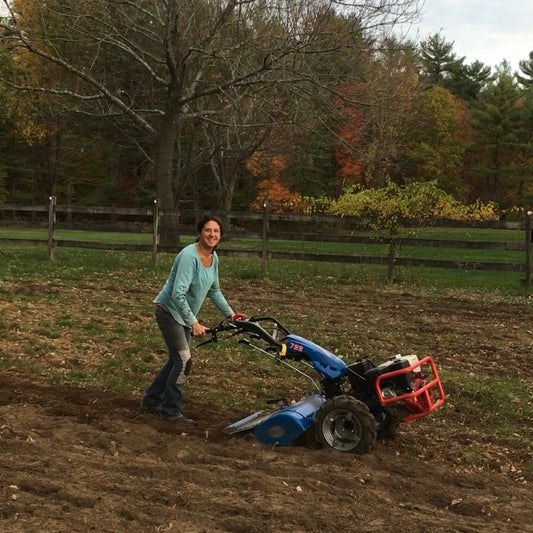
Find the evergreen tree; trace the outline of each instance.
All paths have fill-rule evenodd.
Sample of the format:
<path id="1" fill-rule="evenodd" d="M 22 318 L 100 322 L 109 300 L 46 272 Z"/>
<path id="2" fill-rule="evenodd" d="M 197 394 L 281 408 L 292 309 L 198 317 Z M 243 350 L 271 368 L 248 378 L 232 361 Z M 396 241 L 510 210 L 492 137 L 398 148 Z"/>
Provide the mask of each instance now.
<path id="1" fill-rule="evenodd" d="M 533 86 L 533 51 L 530 51 L 528 60 L 519 60 L 519 68 L 523 75 L 519 73 L 517 75 L 517 80 L 523 87 L 528 88 Z"/>
<path id="2" fill-rule="evenodd" d="M 461 63 L 463 59 L 458 59 L 456 55 L 453 51 L 453 42 L 447 42 L 440 33 L 435 33 L 420 43 L 419 59 L 420 59 L 422 79 L 430 86 L 438 85 L 446 87 L 457 69 L 458 63 Z"/>
<path id="3" fill-rule="evenodd" d="M 472 109 L 473 119 L 473 136 L 474 142 L 471 147 L 473 163 L 470 183 L 474 196 L 497 202 L 503 207 L 509 207 L 513 205 L 519 192 L 519 182 L 515 177 L 520 170 L 518 163 L 520 151 L 520 141 L 518 132 L 519 90 L 510 70 L 509 64 L 504 61 L 498 68 L 495 81 L 490 84 L 481 94 Z"/>
<path id="4" fill-rule="evenodd" d="M 516 175 L 519 182 L 519 196 L 517 200 L 518 204 L 529 208 L 533 208 L 533 84 L 530 84 L 521 97 L 517 107 L 517 113 L 519 118 L 517 126 L 517 131 L 520 143 L 520 156 L 518 162 L 520 172 Z"/>
<path id="5" fill-rule="evenodd" d="M 465 57 L 458 57 L 453 51 L 454 42 L 448 42 L 437 32 L 420 44 L 419 53 L 419 58 L 421 69 L 421 77 L 424 82 L 431 86 L 437 85 L 446 88 L 453 94 L 466 101 L 475 100 L 482 89 L 491 79 L 491 69 L 478 60 L 470 64 L 465 64 Z"/>
<path id="6" fill-rule="evenodd" d="M 472 63 L 467 65 L 462 61 L 458 61 L 453 67 L 452 72 L 452 76 L 447 85 L 449 90 L 458 97 L 467 102 L 476 100 L 480 92 L 492 78 L 491 73 L 491 68 L 477 60 Z"/>

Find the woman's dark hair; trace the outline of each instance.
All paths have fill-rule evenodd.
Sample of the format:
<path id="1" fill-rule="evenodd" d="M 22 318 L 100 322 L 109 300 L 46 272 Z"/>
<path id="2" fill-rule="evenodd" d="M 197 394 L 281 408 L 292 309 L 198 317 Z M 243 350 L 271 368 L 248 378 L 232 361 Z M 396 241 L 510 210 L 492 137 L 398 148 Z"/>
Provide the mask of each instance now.
<path id="1" fill-rule="evenodd" d="M 200 234 L 206 224 L 210 221 L 214 221 L 219 225 L 221 238 L 223 234 L 223 227 L 221 219 L 216 216 L 207 214 L 202 216 L 199 220 L 197 224 L 197 234 Z M 199 242 L 199 237 L 197 237 L 195 242 Z M 211 250 L 214 251 L 216 247 Z"/>
<path id="2" fill-rule="evenodd" d="M 214 221 L 219 225 L 221 236 L 223 233 L 223 227 L 221 219 L 218 217 L 213 215 L 205 214 L 199 220 L 197 226 L 197 233 L 200 234 L 206 224 L 210 221 Z"/>

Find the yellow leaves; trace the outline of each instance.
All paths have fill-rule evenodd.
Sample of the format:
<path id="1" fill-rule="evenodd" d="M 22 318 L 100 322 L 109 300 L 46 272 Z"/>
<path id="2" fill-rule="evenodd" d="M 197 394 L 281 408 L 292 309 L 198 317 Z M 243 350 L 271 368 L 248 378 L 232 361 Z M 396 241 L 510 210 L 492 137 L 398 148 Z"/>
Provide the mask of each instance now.
<path id="1" fill-rule="evenodd" d="M 285 158 L 282 156 L 277 155 L 272 158 L 272 162 L 271 163 L 274 174 L 275 177 L 279 177 L 282 171 L 287 167 L 287 163 Z"/>
<path id="2" fill-rule="evenodd" d="M 486 203 L 482 203 L 479 199 L 473 204 L 467 206 L 468 220 L 472 221 L 493 220 L 498 220 L 500 216 L 500 209 L 498 205 L 494 202 L 490 201 Z"/>
<path id="3" fill-rule="evenodd" d="M 497 220 L 499 216 L 499 210 L 497 204 L 490 202 L 485 204 L 479 201 L 469 205 L 465 205 L 437 187 L 437 181 L 413 182 L 402 187 L 390 181 L 386 187 L 378 189 L 365 189 L 351 188 L 337 200 L 332 203 L 331 214 L 360 217 L 364 225 L 373 229 L 390 229 L 396 227 L 401 221 L 406 219 L 415 220 L 421 223 L 433 218 L 467 221 Z"/>
<path id="4" fill-rule="evenodd" d="M 43 141 L 47 137 L 48 133 L 44 125 L 35 122 L 28 119 L 23 121 L 19 119 L 19 132 L 21 136 L 25 141 L 30 146 L 38 142 Z"/>
<path id="5" fill-rule="evenodd" d="M 463 165 L 463 159 L 470 133 L 465 123 L 467 112 L 464 105 L 448 91 L 441 87 L 434 87 L 420 94 L 415 121 L 418 126 L 413 138 L 410 150 L 410 157 L 414 165 L 411 176 L 419 179 L 430 180 L 436 179 L 442 187 L 449 191 L 459 192 L 461 188 L 460 178 Z"/>

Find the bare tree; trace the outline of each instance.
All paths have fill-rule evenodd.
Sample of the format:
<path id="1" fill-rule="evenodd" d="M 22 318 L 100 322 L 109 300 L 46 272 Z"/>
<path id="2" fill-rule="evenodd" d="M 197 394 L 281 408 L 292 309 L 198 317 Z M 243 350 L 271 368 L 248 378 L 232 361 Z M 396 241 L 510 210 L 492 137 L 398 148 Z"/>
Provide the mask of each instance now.
<path id="1" fill-rule="evenodd" d="M 64 98 L 72 110 L 112 119 L 137 131 L 140 147 L 153 163 L 157 197 L 166 216 L 162 221 L 162 243 L 169 245 L 178 243 L 178 204 L 181 179 L 207 154 L 212 164 L 225 146 L 219 142 L 212 144 L 219 154 L 184 142 L 194 138 L 191 129 L 199 124 L 231 125 L 243 131 L 242 114 L 231 115 L 229 110 L 254 105 L 245 102 L 261 101 L 265 110 L 260 117 L 264 127 L 279 120 L 277 94 L 283 94 L 286 115 L 291 115 L 303 99 L 308 102 L 319 101 L 335 87 L 339 73 L 324 67 L 340 50 L 355 47 L 361 32 L 377 32 L 411 19 L 417 12 L 420 0 L 89 0 L 1 0 L 9 14 L 9 19 L 0 19 L 0 46 L 10 49 L 19 62 L 29 53 L 38 64 L 49 65 L 51 74 L 35 76 L 28 70 L 25 82 L 7 72 L 0 73 L 0 80 L 19 90 L 48 92 Z M 329 19 L 339 17 L 335 35 L 331 35 Z M 190 165 L 184 165 L 182 160 L 185 145 Z M 54 68 L 64 71 L 64 76 L 53 77 Z M 253 143 L 248 143 L 241 155 L 253 149 Z M 256 120 L 257 114 L 245 114 L 246 119 Z M 233 141 L 239 137 L 234 129 Z"/>

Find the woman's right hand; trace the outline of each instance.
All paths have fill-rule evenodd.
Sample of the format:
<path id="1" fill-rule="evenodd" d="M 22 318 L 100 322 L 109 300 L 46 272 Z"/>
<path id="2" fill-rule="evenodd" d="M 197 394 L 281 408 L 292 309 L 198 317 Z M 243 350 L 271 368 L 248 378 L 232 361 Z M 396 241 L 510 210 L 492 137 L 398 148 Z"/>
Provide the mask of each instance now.
<path id="1" fill-rule="evenodd" d="M 198 322 L 196 322 L 191 326 L 192 330 L 192 335 L 195 337 L 201 337 L 205 335 L 208 328 L 207 328 Z"/>

